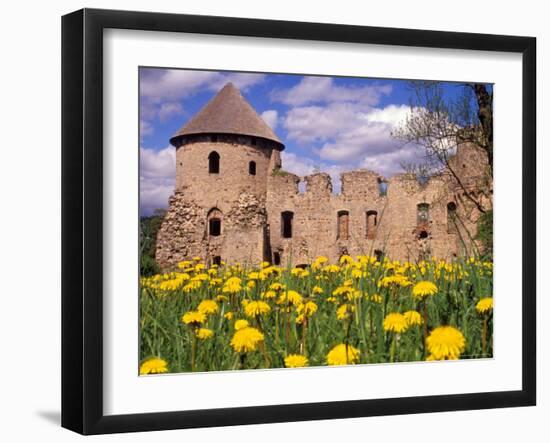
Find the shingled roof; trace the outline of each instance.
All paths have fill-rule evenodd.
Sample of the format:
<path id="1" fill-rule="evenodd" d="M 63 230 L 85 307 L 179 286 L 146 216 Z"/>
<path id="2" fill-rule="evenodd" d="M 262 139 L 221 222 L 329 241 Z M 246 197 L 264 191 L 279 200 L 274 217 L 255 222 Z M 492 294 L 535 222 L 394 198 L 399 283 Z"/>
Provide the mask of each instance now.
<path id="1" fill-rule="evenodd" d="M 215 97 L 208 102 L 199 112 L 169 140 L 175 146 L 178 138 L 185 135 L 215 133 L 218 134 L 238 134 L 264 138 L 275 142 L 279 145 L 279 149 L 284 149 L 284 146 L 272 130 L 257 113 L 241 94 L 239 90 L 231 83 L 227 83 L 218 93 Z"/>

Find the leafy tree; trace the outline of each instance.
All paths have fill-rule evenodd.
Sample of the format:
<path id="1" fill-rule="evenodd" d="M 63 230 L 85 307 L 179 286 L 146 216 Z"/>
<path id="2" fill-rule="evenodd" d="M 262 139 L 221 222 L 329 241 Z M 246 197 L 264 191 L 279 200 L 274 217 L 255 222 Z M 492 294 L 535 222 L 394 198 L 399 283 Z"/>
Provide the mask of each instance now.
<path id="1" fill-rule="evenodd" d="M 151 276 L 161 271 L 155 259 L 156 241 L 158 230 L 159 230 L 165 215 L 166 211 L 162 209 L 156 209 L 153 216 L 148 216 L 140 217 L 140 272 L 142 276 Z"/>
<path id="2" fill-rule="evenodd" d="M 492 260 L 493 254 L 493 212 L 494 211 L 490 210 L 483 214 L 482 214 L 478 222 L 478 227 L 477 231 L 476 240 L 480 241 L 483 247 L 483 254 L 482 258 L 486 260 Z"/>
<path id="3" fill-rule="evenodd" d="M 445 94 L 442 82 L 433 81 L 413 81 L 409 83 L 412 91 L 410 102 L 410 113 L 402 125 L 395 130 L 392 135 L 405 143 L 412 143 L 425 149 L 422 162 L 403 164 L 404 169 L 418 177 L 425 177 L 439 172 L 444 169 L 448 170 L 458 184 L 462 188 L 467 199 L 471 201 L 482 214 L 491 208 L 486 207 L 487 200 L 471 192 L 461 181 L 459 172 L 455 171 L 450 161 L 460 143 L 469 142 L 475 144 L 487 153 L 488 163 L 488 176 L 492 177 L 493 157 L 493 92 L 485 84 L 469 83 L 458 84 L 454 87 L 460 88 L 459 94 L 452 98 Z"/>

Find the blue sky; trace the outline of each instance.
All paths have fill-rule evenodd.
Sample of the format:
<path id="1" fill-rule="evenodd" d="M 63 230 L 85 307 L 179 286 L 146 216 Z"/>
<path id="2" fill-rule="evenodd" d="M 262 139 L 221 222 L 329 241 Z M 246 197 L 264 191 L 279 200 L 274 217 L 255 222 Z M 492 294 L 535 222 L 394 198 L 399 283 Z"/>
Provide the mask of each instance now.
<path id="1" fill-rule="evenodd" d="M 156 208 L 165 208 L 174 186 L 175 164 L 175 149 L 169 146 L 169 138 L 201 109 L 228 81 L 232 81 L 265 121 L 271 126 L 286 147 L 282 157 L 284 169 L 302 176 L 319 169 L 332 175 L 335 193 L 339 191 L 339 174 L 343 171 L 361 168 L 371 169 L 388 177 L 402 171 L 401 162 L 419 160 L 423 151 L 413 146 L 405 146 L 391 137 L 391 131 L 400 124 L 410 111 L 411 89 L 405 80 L 246 73 L 150 68 L 140 68 L 140 150 L 141 160 L 140 181 L 141 185 L 140 212 L 148 215 Z M 446 95 L 453 97 L 461 93 L 461 86 L 447 82 L 443 87 Z"/>

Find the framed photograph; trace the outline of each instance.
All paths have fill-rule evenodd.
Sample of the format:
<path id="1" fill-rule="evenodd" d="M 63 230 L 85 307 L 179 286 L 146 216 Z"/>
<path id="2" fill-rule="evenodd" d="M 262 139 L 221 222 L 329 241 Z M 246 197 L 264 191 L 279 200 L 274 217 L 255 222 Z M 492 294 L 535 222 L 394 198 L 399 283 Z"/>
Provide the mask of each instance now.
<path id="1" fill-rule="evenodd" d="M 62 19 L 62 221 L 62 426 L 83 434 L 93 434 L 536 405 L 535 271 L 536 249 L 535 209 L 536 43 L 535 38 L 233 18 L 83 9 Z"/>

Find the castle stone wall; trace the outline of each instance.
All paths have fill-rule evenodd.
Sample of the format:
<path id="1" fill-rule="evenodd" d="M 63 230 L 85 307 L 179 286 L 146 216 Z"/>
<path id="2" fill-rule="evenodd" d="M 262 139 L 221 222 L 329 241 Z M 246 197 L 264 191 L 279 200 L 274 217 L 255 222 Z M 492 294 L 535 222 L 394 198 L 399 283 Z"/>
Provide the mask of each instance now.
<path id="1" fill-rule="evenodd" d="M 170 207 L 160 230 L 157 243 L 157 260 L 163 269 L 173 268 L 178 262 L 197 256 L 210 263 L 217 257 L 229 263 L 237 262 L 256 265 L 263 260 L 274 262 L 278 254 L 281 265 L 309 264 L 316 256 L 323 255 L 336 262 L 342 255 L 369 255 L 384 254 L 393 259 L 415 261 L 432 256 L 448 259 L 473 252 L 470 248 L 476 232 L 476 223 L 480 213 L 456 180 L 463 182 L 467 189 L 477 189 L 481 183 L 490 191 L 492 186 L 486 173 L 487 159 L 484 151 L 472 145 L 461 145 L 450 163 L 456 175 L 447 170 L 423 183 L 407 174 L 396 175 L 387 181 L 377 173 L 367 170 L 348 171 L 341 175 L 342 188 L 340 194 L 333 194 L 330 176 L 324 172 L 302 177 L 281 170 L 280 154 L 268 142 L 252 145 L 250 137 L 218 137 L 215 143 L 206 135 L 195 139 L 177 149 L 177 190 L 170 200 Z M 208 230 L 208 217 L 213 208 L 221 213 L 221 236 L 210 236 Z M 220 174 L 208 174 L 208 154 L 215 150 L 220 156 Z M 292 237 L 284 239 L 282 215 L 286 211 L 292 212 Z M 419 221 L 419 204 L 428 205 L 428 219 Z M 248 175 L 248 163 L 251 159 L 256 162 L 256 176 Z M 375 213 L 376 227 L 371 217 L 369 229 L 367 214 Z M 386 192 L 381 192 L 380 182 L 386 182 Z M 305 192 L 300 192 L 300 181 L 305 182 Z M 457 205 L 451 218 L 449 210 L 452 205 Z"/>

